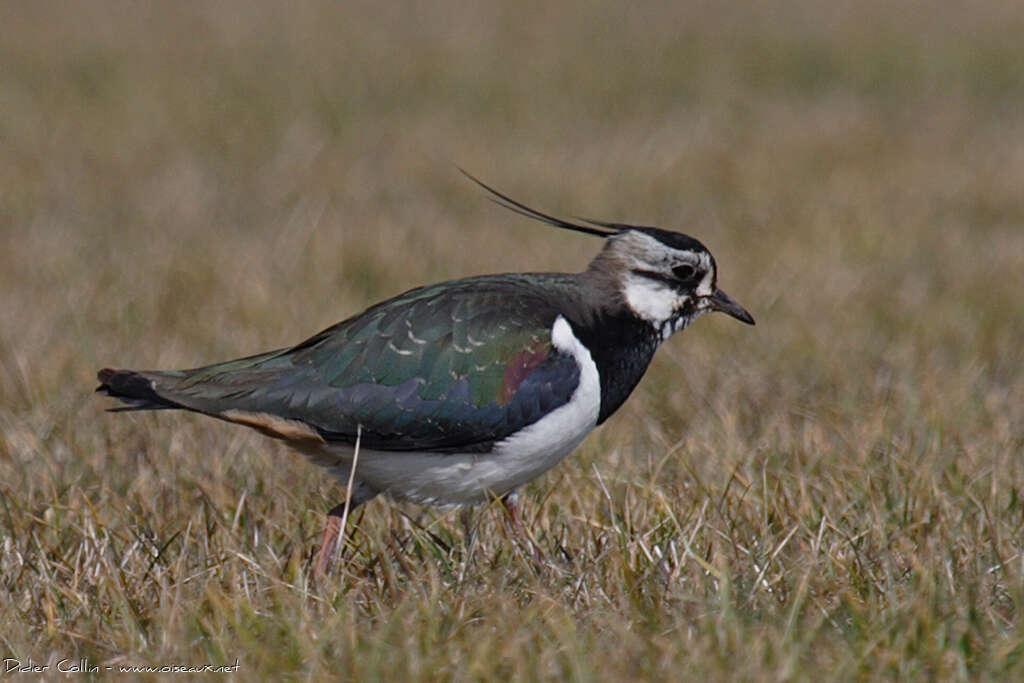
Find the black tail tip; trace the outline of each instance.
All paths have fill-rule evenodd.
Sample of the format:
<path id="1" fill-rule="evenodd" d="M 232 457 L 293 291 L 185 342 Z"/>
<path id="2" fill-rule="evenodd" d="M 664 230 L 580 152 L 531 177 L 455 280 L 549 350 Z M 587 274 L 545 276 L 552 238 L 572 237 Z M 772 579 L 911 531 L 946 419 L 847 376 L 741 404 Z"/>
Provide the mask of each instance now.
<path id="1" fill-rule="evenodd" d="M 97 372 L 97 378 L 100 383 L 95 392 L 117 397 L 128 396 L 135 396 L 141 391 L 148 393 L 152 391 L 150 383 L 138 373 L 134 371 L 109 368 L 103 368 Z"/>
<path id="2" fill-rule="evenodd" d="M 118 399 L 128 406 L 114 409 L 114 411 L 123 410 L 156 409 L 172 407 L 176 407 L 174 403 L 159 396 L 156 391 L 154 380 L 145 373 L 131 370 L 122 370 L 105 368 L 96 373 L 100 383 L 95 392 Z"/>
<path id="3" fill-rule="evenodd" d="M 101 385 L 96 391 L 100 391 L 106 388 L 110 383 L 112 379 L 119 371 L 111 368 L 103 368 L 97 372 L 97 378 Z"/>

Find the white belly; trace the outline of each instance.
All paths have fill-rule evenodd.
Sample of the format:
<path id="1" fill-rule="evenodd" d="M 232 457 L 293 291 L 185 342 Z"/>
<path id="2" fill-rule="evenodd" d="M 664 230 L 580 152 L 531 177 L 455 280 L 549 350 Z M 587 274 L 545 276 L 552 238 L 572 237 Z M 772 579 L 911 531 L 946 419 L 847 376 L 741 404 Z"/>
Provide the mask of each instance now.
<path id="1" fill-rule="evenodd" d="M 377 491 L 395 498 L 439 506 L 477 504 L 505 494 L 534 479 L 558 463 L 577 447 L 596 425 L 600 407 L 600 388 L 598 372 L 589 352 L 575 337 L 568 322 L 559 315 L 552 329 L 552 342 L 556 348 L 573 356 L 580 368 L 580 382 L 569 401 L 541 419 L 498 443 L 490 453 L 482 454 L 403 452 L 360 450 L 356 467 L 356 477 Z M 328 465 L 338 477 L 347 482 L 353 447 L 339 444 L 326 446 L 327 453 L 309 454 L 321 464 Z"/>

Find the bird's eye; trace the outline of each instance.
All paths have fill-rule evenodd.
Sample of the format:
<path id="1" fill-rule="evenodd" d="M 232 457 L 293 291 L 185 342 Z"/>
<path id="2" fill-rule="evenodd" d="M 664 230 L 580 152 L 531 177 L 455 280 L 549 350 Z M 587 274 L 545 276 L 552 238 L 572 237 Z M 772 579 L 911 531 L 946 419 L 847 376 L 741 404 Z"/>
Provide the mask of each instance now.
<path id="1" fill-rule="evenodd" d="M 674 276 L 681 281 L 688 281 L 693 279 L 696 273 L 695 268 L 691 265 L 687 264 L 684 264 L 673 267 L 672 271 Z"/>

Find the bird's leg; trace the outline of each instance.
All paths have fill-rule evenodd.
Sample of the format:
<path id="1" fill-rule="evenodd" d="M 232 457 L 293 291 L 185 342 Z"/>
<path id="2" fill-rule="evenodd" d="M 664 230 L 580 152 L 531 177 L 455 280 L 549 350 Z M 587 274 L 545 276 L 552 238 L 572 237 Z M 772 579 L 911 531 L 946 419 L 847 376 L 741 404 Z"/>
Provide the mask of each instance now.
<path id="1" fill-rule="evenodd" d="M 313 571 L 313 577 L 314 581 L 322 579 L 327 575 L 334 560 L 343 529 L 342 525 L 346 512 L 346 503 L 342 502 L 331 509 L 327 514 L 322 542 L 318 552 Z M 351 491 L 351 496 L 347 503 L 349 514 L 359 506 L 373 498 L 378 493 L 362 482 L 356 481 Z"/>
<path id="2" fill-rule="evenodd" d="M 467 556 L 470 554 L 475 541 L 476 529 L 473 523 L 473 513 L 474 511 L 472 506 L 466 505 L 461 508 L 459 512 L 459 516 L 464 532 L 464 543 Z"/>
<path id="3" fill-rule="evenodd" d="M 522 546 L 530 549 L 532 558 L 537 567 L 541 567 L 541 557 L 539 549 L 524 529 L 519 512 L 518 491 L 511 491 L 501 499 L 502 504 L 506 513 L 506 529 Z"/>
<path id="4" fill-rule="evenodd" d="M 503 506 L 506 514 L 506 526 L 516 540 L 523 541 L 525 538 L 525 533 L 520 520 L 518 500 L 518 491 L 513 491 L 506 494 L 501 500 Z"/>
<path id="5" fill-rule="evenodd" d="M 463 528 L 464 534 L 464 556 L 459 576 L 460 583 L 464 580 L 467 569 L 472 563 L 474 554 L 473 552 L 476 533 L 476 528 L 473 523 L 474 519 L 474 507 L 466 505 L 459 510 L 459 518 Z"/>
<path id="6" fill-rule="evenodd" d="M 313 572 L 313 580 L 319 580 L 326 576 L 334 557 L 342 530 L 342 519 L 345 513 L 346 503 L 341 503 L 330 510 L 327 514 L 323 537 L 317 556 Z"/>

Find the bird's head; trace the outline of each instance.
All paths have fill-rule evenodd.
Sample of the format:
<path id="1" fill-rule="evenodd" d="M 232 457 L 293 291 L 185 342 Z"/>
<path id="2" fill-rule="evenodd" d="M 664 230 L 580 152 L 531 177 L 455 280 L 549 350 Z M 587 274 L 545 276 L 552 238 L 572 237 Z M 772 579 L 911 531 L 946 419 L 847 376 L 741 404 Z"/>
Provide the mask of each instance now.
<path id="1" fill-rule="evenodd" d="M 614 293 L 633 314 L 649 323 L 663 339 L 684 328 L 705 312 L 720 311 L 750 325 L 756 324 L 753 318 L 744 307 L 717 286 L 716 262 L 707 248 L 698 240 L 682 233 L 651 227 L 582 219 L 580 223 L 573 223 L 535 210 L 499 192 L 463 171 L 472 180 L 489 192 L 495 202 L 517 213 L 557 227 L 606 238 L 606 246 L 590 265 L 589 271 L 611 280 Z"/>
<path id="2" fill-rule="evenodd" d="M 746 309 L 717 286 L 716 260 L 701 242 L 685 234 L 656 228 L 621 224 L 601 224 L 617 231 L 607 236 L 608 244 L 591 266 L 611 271 L 617 279 L 621 296 L 625 304 L 634 314 L 648 322 L 665 338 L 684 328 L 705 312 L 720 311 L 748 324 L 754 324 L 754 319 Z"/>

